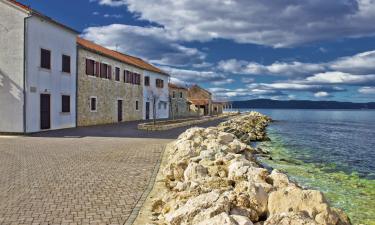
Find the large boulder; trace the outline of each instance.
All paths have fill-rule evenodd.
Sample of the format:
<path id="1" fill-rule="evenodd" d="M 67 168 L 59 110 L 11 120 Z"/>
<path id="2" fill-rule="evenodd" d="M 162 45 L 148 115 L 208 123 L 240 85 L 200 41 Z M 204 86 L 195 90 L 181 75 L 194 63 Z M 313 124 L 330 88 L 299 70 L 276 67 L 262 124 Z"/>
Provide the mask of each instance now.
<path id="1" fill-rule="evenodd" d="M 268 203 L 268 207 L 270 215 L 271 216 L 284 213 L 288 213 L 295 212 L 295 213 L 304 212 L 313 219 L 319 224 L 331 225 L 335 225 L 339 222 L 346 224 L 345 222 L 341 221 L 339 215 L 333 210 L 329 206 L 326 200 L 323 195 L 320 191 L 312 190 L 304 190 L 300 188 L 292 186 L 288 186 L 290 187 L 283 188 L 271 193 L 269 197 Z"/>
<path id="2" fill-rule="evenodd" d="M 276 214 L 271 216 L 265 221 L 264 225 L 319 225 L 314 220 L 307 215 L 303 213 L 282 213 L 280 214 Z"/>
<path id="3" fill-rule="evenodd" d="M 178 225 L 183 223 L 188 224 L 193 224 L 193 219 L 195 223 L 196 223 L 210 218 L 223 212 L 229 212 L 230 206 L 230 202 L 227 196 L 221 195 L 219 191 L 211 191 L 213 192 L 206 193 L 190 199 L 186 203 L 186 204 L 174 211 L 166 214 L 165 218 L 168 223 L 172 225 Z"/>
<path id="4" fill-rule="evenodd" d="M 187 167 L 184 172 L 184 180 L 187 181 L 192 181 L 206 177 L 208 174 L 208 169 L 203 166 L 197 163 L 193 162 L 191 162 Z"/>

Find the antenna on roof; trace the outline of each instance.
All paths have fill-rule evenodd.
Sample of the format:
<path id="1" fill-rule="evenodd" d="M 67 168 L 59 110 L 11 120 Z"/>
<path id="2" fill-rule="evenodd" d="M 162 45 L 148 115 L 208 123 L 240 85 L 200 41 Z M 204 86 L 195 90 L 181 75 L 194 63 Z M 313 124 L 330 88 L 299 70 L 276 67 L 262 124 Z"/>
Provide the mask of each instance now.
<path id="1" fill-rule="evenodd" d="M 118 53 L 118 49 L 119 45 L 117 43 L 116 45 L 116 50 Z"/>

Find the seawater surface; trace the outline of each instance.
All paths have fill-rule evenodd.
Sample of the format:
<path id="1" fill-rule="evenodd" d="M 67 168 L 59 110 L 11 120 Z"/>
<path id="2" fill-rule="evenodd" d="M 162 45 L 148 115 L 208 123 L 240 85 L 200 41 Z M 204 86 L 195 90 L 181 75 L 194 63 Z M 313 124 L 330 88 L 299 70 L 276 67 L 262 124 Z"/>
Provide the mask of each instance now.
<path id="1" fill-rule="evenodd" d="M 333 206 L 344 209 L 349 215 L 354 224 L 366 224 L 375 225 L 375 110 L 293 110 L 253 109 L 271 117 L 275 121 L 268 127 L 268 133 L 272 141 L 260 143 L 260 147 L 271 151 L 272 160 L 264 158 L 260 160 L 269 166 L 282 170 L 302 186 L 322 191 Z M 249 111 L 249 109 L 243 109 L 240 111 Z"/>

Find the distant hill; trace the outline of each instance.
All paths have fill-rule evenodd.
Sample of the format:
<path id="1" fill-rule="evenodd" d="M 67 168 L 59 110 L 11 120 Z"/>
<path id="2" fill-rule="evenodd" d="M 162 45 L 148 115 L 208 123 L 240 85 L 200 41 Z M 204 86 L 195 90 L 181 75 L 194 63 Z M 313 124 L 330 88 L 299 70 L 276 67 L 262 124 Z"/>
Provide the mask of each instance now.
<path id="1" fill-rule="evenodd" d="M 233 108 L 267 108 L 290 109 L 375 109 L 375 102 L 363 103 L 342 102 L 332 101 L 319 101 L 297 100 L 281 101 L 277 100 L 263 99 L 254 99 L 256 100 L 236 101 L 233 102 Z"/>

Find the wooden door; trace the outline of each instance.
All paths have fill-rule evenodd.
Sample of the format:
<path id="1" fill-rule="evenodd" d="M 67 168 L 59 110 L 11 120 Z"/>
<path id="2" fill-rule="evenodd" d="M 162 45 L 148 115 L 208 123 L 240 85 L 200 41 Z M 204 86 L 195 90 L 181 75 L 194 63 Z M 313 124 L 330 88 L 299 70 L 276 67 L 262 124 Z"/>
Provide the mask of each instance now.
<path id="1" fill-rule="evenodd" d="M 51 121 L 50 102 L 50 95 L 48 94 L 41 94 L 40 97 L 40 127 L 42 130 L 51 128 Z"/>
<path id="2" fill-rule="evenodd" d="M 123 102 L 122 100 L 118 100 L 118 122 L 124 121 L 123 120 Z"/>

